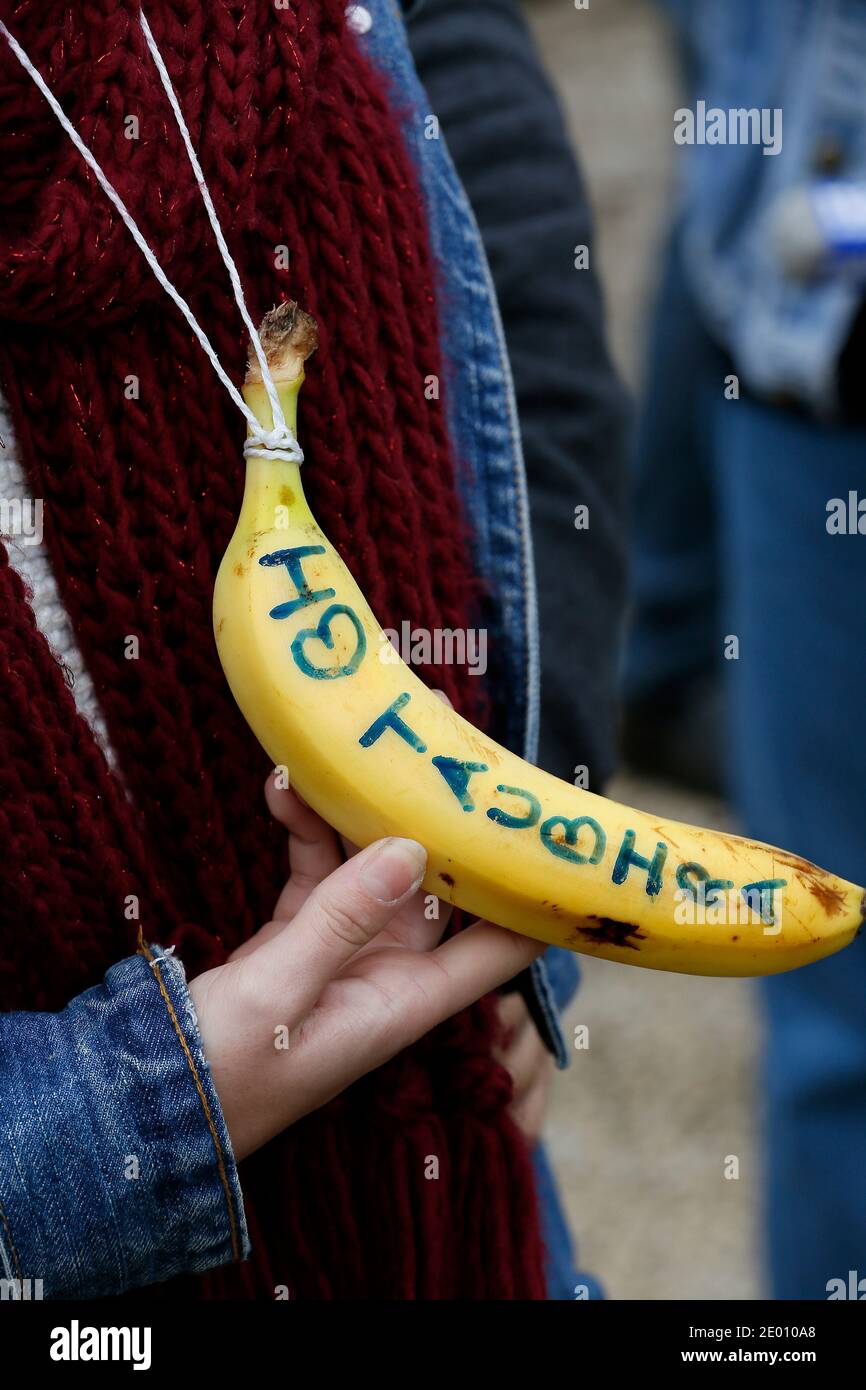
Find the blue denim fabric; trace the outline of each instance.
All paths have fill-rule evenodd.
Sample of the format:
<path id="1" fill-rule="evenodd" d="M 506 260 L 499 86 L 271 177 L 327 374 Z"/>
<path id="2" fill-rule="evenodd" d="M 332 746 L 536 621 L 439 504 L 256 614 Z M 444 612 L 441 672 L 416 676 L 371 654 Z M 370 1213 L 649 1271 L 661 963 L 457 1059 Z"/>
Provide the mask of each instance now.
<path id="1" fill-rule="evenodd" d="M 764 156 L 760 145 L 695 145 L 682 148 L 684 256 L 690 283 L 710 331 L 730 353 L 745 384 L 756 394 L 793 396 L 819 414 L 830 414 L 838 405 L 835 366 L 862 296 L 858 287 L 830 277 L 819 285 L 789 279 L 776 259 L 766 220 L 780 195 L 816 180 L 819 156 L 832 144 L 837 162 L 833 174 L 855 181 L 866 181 L 866 122 L 863 118 L 863 74 L 866 69 L 866 6 L 855 0 L 726 0 L 696 0 L 671 7 L 684 25 L 692 64 L 692 97 L 725 111 L 740 108 L 782 108 L 782 149 L 777 156 Z"/>
<path id="2" fill-rule="evenodd" d="M 249 1245 L 237 1172 L 226 1127 L 203 1053 L 182 966 L 156 945 L 150 963 L 140 954 L 111 967 L 101 984 L 76 997 L 61 1013 L 0 1013 L 0 1273 L 6 1281 L 42 1280 L 45 1298 L 83 1298 L 115 1294 L 182 1273 L 200 1272 L 249 1254 Z M 15 1282 L 6 1291 L 15 1297 Z"/>
<path id="3" fill-rule="evenodd" d="M 594 1277 L 576 1269 L 572 1239 L 561 1205 L 555 1179 L 544 1147 L 538 1144 L 533 1153 L 533 1158 L 543 1241 L 547 1252 L 546 1277 L 548 1299 L 552 1301 L 576 1301 L 599 1300 L 605 1297 L 602 1287 Z"/>
<path id="4" fill-rule="evenodd" d="M 866 880 L 862 805 L 866 769 L 862 693 L 866 676 L 866 549 L 862 535 L 829 535 L 825 526 L 827 500 L 863 490 L 866 427 L 828 426 L 742 398 L 731 411 L 719 400 L 713 427 L 722 573 L 726 576 L 723 631 L 738 633 L 742 652 L 760 652 L 760 657 L 724 663 L 729 684 L 732 776 L 743 833 L 790 849 L 858 884 Z M 837 957 L 760 982 L 767 1015 L 763 1071 L 767 1155 L 765 1165 L 767 1252 L 775 1299 L 826 1299 L 830 1280 L 866 1271 L 866 941 L 862 936 Z"/>

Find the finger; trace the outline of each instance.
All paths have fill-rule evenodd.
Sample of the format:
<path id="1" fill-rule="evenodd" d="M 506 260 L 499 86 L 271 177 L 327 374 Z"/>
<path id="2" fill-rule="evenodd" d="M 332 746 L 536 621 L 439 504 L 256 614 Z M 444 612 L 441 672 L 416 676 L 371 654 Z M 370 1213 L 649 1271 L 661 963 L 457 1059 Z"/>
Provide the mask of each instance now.
<path id="1" fill-rule="evenodd" d="M 289 858 L 291 875 L 287 888 L 294 882 L 295 887 L 308 892 L 338 867 L 343 858 L 336 833 L 292 788 L 277 787 L 273 771 L 266 782 L 265 794 L 268 807 L 274 817 L 289 833 Z M 290 914 L 285 911 L 285 905 L 278 904 L 274 914 L 274 918 L 286 920 Z M 290 901 L 292 916 L 299 903 Z"/>
<path id="2" fill-rule="evenodd" d="M 416 967 L 424 998 L 417 1010 L 417 1030 L 413 1028 L 413 1039 L 420 1036 L 518 974 L 546 949 L 545 944 L 482 920 L 473 924 L 432 951 L 418 956 Z"/>
<path id="3" fill-rule="evenodd" d="M 347 859 L 352 857 L 359 852 L 359 847 L 343 835 L 339 835 L 339 840 L 344 856 Z"/>
<path id="4" fill-rule="evenodd" d="M 417 899 L 406 903 L 392 929 L 385 933 L 385 939 L 377 938 L 372 944 L 372 950 L 385 945 L 404 946 L 417 950 L 429 950 L 438 944 L 444 934 L 453 911 L 453 905 L 444 900 L 419 892 Z M 341 834 L 338 838 L 346 861 L 359 853 L 359 846 Z M 279 929 L 279 922 L 262 929 L 270 934 Z M 285 920 L 290 920 L 289 914 L 274 913 L 275 917 L 284 916 Z"/>
<path id="5" fill-rule="evenodd" d="M 435 905 L 429 900 L 434 896 L 419 893 L 417 901 L 407 903 L 394 927 L 381 940 L 377 939 L 373 946 L 373 950 L 388 945 L 408 947 L 412 949 L 429 951 L 439 943 L 446 929 L 454 908 L 447 900 L 435 898 Z M 339 836 L 346 860 L 358 853 L 358 846 L 344 836 Z M 450 706 L 451 702 L 442 691 L 432 692 Z"/>
<path id="6" fill-rule="evenodd" d="M 251 957 L 263 979 L 268 979 L 268 994 L 289 991 L 294 1009 L 311 1009 L 324 988 L 354 956 L 391 922 L 402 906 L 418 889 L 426 868 L 426 851 L 415 841 L 394 837 L 377 842 L 341 865 L 313 890 L 288 928 L 272 937 Z"/>
<path id="7" fill-rule="evenodd" d="M 285 929 L 287 925 L 286 920 L 273 919 L 262 926 L 259 930 L 233 950 L 227 958 L 232 962 L 249 956 L 260 949 L 265 943 Z"/>
<path id="8" fill-rule="evenodd" d="M 421 952 L 429 952 L 439 945 L 448 926 L 452 913 L 451 905 L 433 895 L 420 890 L 417 896 L 404 909 L 397 927 L 397 936 L 408 948 Z"/>
<path id="9" fill-rule="evenodd" d="M 545 1124 L 553 1076 L 553 1067 L 551 1061 L 538 1074 L 531 1087 L 519 1098 L 512 1103 L 511 1114 L 513 1119 L 531 1143 L 537 1142 L 540 1138 Z"/>
<path id="10" fill-rule="evenodd" d="M 340 985 L 374 984 L 363 1034 L 363 1046 L 355 1051 L 366 1056 L 366 1070 L 381 1064 L 435 1027 L 525 968 L 545 947 L 541 944 L 483 921 L 474 924 L 432 952 L 413 954 L 388 951 L 361 953 L 340 981 Z M 322 1007 L 307 1022 L 308 1036 L 315 1036 L 318 1047 L 347 1051 L 347 1035 L 337 1007 L 328 1008 L 326 995 Z"/>
<path id="11" fill-rule="evenodd" d="M 509 1047 L 495 1049 L 495 1054 L 512 1076 L 515 1100 L 519 1100 L 534 1084 L 549 1055 L 536 1029 L 534 1026 L 521 1030 Z"/>
<path id="12" fill-rule="evenodd" d="M 500 1045 L 503 1050 L 507 1050 L 525 1028 L 532 1024 L 528 1009 L 522 996 L 516 989 L 506 994 L 500 995 L 498 1002 L 498 1015 L 502 1030 Z"/>
<path id="13" fill-rule="evenodd" d="M 446 930 L 451 912 L 450 906 L 421 889 L 404 904 L 389 926 L 384 930 L 367 946 L 363 948 L 359 955 L 391 948 L 420 952 L 429 952 L 439 944 Z"/>

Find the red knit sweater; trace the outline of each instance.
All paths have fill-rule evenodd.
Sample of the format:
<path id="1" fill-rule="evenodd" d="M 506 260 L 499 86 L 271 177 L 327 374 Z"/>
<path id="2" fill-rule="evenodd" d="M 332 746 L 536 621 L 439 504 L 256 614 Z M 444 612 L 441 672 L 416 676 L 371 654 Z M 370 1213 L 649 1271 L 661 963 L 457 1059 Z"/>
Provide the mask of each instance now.
<path id="1" fill-rule="evenodd" d="M 29 79 L 0 43 L 0 388 L 8 399 L 33 495 L 44 500 L 45 536 L 59 584 L 106 717 L 119 768 L 111 772 L 35 622 L 20 578 L 0 559 L 0 829 L 6 862 L 0 919 L 0 1007 L 56 1009 L 134 948 L 138 923 L 124 914 L 127 895 L 136 894 L 146 937 L 176 944 L 190 974 L 219 962 L 269 916 L 284 870 L 285 839 L 265 815 L 261 788 L 268 764 L 230 698 L 213 646 L 210 611 L 213 577 L 236 517 L 242 490 L 241 422 L 191 335 Z M 318 318 L 322 342 L 304 390 L 301 427 L 311 505 L 387 626 L 467 627 L 477 585 L 460 532 L 453 465 L 440 403 L 424 398 L 424 377 L 440 372 L 435 282 L 419 193 L 381 84 L 345 31 L 340 0 L 297 0 L 284 10 L 268 0 L 150 0 L 147 13 L 177 91 L 255 318 L 279 298 L 295 297 Z M 270 1297 L 279 1283 L 301 1298 L 543 1297 L 540 1247 L 528 1153 L 505 1112 L 511 1083 L 490 1055 L 491 1007 L 483 1003 L 452 1021 L 250 1159 L 241 1172 L 254 1248 L 251 1261 L 184 1284 L 188 1295 Z M 245 348 L 237 313 L 159 81 L 129 6 L 120 0 L 0 0 L 0 14 L 26 48 L 139 221 L 167 272 L 206 327 L 226 368 L 241 377 Z M 435 675 L 464 714 L 484 719 L 472 702 L 479 683 L 452 666 Z M 439 1156 L 440 1180 L 424 1179 L 424 1157 Z M 125 659 L 128 636 L 138 636 L 138 660 Z M 127 116 L 138 117 L 138 139 L 125 139 Z M 289 270 L 277 269 L 279 246 L 290 248 Z"/>

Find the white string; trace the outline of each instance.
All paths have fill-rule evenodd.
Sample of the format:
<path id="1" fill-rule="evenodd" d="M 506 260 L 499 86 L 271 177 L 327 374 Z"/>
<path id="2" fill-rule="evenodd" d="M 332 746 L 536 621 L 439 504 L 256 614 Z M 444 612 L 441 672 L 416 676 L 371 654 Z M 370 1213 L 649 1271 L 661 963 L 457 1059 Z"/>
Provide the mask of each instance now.
<path id="1" fill-rule="evenodd" d="M 302 451 L 288 428 L 258 332 L 249 315 L 236 265 L 225 241 L 221 226 L 172 83 L 144 12 L 140 6 L 140 25 L 173 112 L 221 255 L 229 275 L 236 301 L 254 348 L 272 411 L 274 430 L 266 433 L 274 436 L 271 446 L 271 454 L 278 449 L 281 455 L 287 451 L 279 445 L 286 445 L 290 458 L 293 452 L 300 462 L 303 458 Z M 245 454 L 254 451 L 245 447 Z"/>
<path id="2" fill-rule="evenodd" d="M 188 303 L 168 279 L 134 219 L 90 150 L 83 142 L 39 72 L 1 19 L 0 30 L 18 61 L 34 82 L 75 147 L 93 172 L 99 184 L 119 214 L 158 282 L 181 311 L 231 398 L 247 420 L 251 432 L 244 445 L 244 456 L 257 456 L 302 462 L 303 452 L 286 422 L 258 333 L 249 316 L 236 266 L 226 245 L 204 177 L 166 69 L 145 16 L 141 10 L 140 23 L 173 111 L 224 262 L 228 271 L 237 304 L 254 346 L 273 415 L 273 428 L 269 431 L 261 424 L 223 368 L 211 343 L 196 319 Z"/>

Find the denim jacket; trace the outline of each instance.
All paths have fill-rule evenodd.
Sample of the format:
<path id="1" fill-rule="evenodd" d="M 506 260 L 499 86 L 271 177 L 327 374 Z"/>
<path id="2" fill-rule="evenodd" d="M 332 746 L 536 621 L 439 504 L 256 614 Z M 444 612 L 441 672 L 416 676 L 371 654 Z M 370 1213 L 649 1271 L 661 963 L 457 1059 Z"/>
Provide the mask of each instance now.
<path id="1" fill-rule="evenodd" d="M 249 1244 L 237 1171 L 221 1109 L 211 1079 L 181 964 L 156 945 L 111 967 L 102 983 L 76 997 L 61 1013 L 0 1013 L 0 1261 L 3 1298 L 79 1298 L 112 1294 L 188 1272 L 200 1272 L 248 1254 Z"/>
<path id="2" fill-rule="evenodd" d="M 140 953 L 111 967 L 104 980 L 55 1014 L 0 1014 L 0 1297 L 58 1297 L 104 1296 L 244 1257 L 250 1248 L 236 1164 L 203 1049 L 181 963 L 170 953 L 143 945 Z M 532 761 L 538 738 L 539 690 L 536 599 L 525 474 L 513 390 L 498 308 L 480 235 L 442 138 L 428 138 L 428 104 L 415 72 L 396 0 L 370 0 L 356 20 L 360 41 L 391 85 L 427 204 L 431 239 L 449 312 L 443 316 L 443 353 L 448 366 L 449 422 L 461 468 L 457 485 L 474 529 L 477 565 L 495 595 L 496 629 L 489 638 L 501 653 L 510 701 L 505 714 L 505 740 Z M 568 1059 L 557 1017 L 576 984 L 576 963 L 569 952 L 550 950 L 520 982 L 540 1031 L 561 1067 Z"/>

